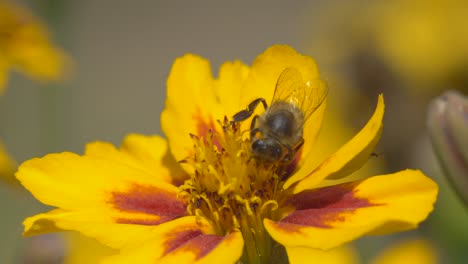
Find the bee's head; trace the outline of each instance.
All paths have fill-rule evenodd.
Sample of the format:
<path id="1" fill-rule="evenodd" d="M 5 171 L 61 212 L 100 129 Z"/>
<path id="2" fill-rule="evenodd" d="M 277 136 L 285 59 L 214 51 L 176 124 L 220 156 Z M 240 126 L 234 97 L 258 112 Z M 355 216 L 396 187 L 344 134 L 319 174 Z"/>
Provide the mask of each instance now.
<path id="1" fill-rule="evenodd" d="M 270 162 L 274 162 L 278 161 L 284 156 L 283 149 L 278 141 L 274 139 L 270 138 L 263 138 L 261 139 L 256 139 L 252 144 L 252 149 L 253 155 L 257 158 L 261 160 Z"/>

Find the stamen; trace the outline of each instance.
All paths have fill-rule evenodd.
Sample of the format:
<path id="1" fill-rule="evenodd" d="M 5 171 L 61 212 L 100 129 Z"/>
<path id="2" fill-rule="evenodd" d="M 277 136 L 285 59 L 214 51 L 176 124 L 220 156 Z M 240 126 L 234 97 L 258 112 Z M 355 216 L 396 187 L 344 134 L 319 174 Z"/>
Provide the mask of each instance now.
<path id="1" fill-rule="evenodd" d="M 239 124 L 230 122 L 225 118 L 223 123 L 218 121 L 222 128 L 221 132 L 211 129 L 203 136 L 190 135 L 194 144 L 193 155 L 183 160 L 194 168 L 194 172 L 190 179 L 180 186 L 181 194 L 189 197 L 190 203 L 187 210 L 190 214 L 205 218 L 212 223 L 218 235 L 225 235 L 235 230 L 240 230 L 244 237 L 247 259 L 258 262 L 264 261 L 266 254 L 271 251 L 272 240 L 266 233 L 263 226 L 263 219 L 272 215 L 273 211 L 278 210 L 278 201 L 281 200 L 283 183 L 278 175 L 281 168 L 281 164 L 262 164 L 250 155 L 251 143 L 247 133 L 239 131 Z"/>
<path id="2" fill-rule="evenodd" d="M 273 200 L 268 200 L 270 201 L 265 202 L 262 206 L 260 210 L 260 211 L 262 214 L 267 211 L 267 209 L 266 211 L 267 206 L 272 205 L 272 208 L 268 211 L 275 211 L 277 210 L 279 206 L 278 207 L 278 202 Z"/>

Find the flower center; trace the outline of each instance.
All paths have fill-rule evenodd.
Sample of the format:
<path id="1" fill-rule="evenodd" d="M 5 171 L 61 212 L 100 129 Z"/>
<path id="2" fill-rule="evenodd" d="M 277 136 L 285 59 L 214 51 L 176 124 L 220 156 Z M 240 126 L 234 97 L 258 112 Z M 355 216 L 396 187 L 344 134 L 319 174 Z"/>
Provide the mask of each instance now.
<path id="1" fill-rule="evenodd" d="M 278 202 L 281 198 L 283 181 L 280 176 L 284 168 L 279 164 L 267 164 L 261 163 L 251 156 L 251 142 L 246 133 L 240 132 L 238 124 L 231 124 L 225 119 L 223 125 L 224 131 L 219 133 L 210 129 L 204 138 L 192 135 L 194 146 L 193 155 L 184 161 L 193 166 L 194 172 L 190 177 L 180 188 L 189 198 L 188 212 L 192 215 L 200 216 L 205 218 L 212 223 L 218 235 L 225 235 L 235 230 L 241 231 L 245 242 L 244 260 L 250 263 L 265 263 L 271 254 L 272 240 L 264 228 L 263 223 L 264 218 L 274 218 L 273 214 L 278 207 Z"/>

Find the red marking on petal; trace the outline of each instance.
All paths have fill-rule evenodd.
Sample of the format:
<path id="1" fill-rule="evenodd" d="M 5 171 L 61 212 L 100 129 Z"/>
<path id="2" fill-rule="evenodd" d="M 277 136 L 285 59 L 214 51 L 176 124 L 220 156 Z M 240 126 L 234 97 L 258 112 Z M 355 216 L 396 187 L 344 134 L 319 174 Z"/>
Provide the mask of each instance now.
<path id="1" fill-rule="evenodd" d="M 215 128 L 215 124 L 212 118 L 210 116 L 209 121 L 204 120 L 200 112 L 200 111 L 197 112 L 199 113 L 195 115 L 194 114 L 193 119 L 195 119 L 197 123 L 197 136 L 202 137 L 204 138 L 205 142 L 208 137 L 213 137 L 213 144 L 221 151 L 222 147 L 215 135 L 214 132 L 216 131 Z"/>
<path id="2" fill-rule="evenodd" d="M 158 225 L 169 221 L 174 219 L 175 218 L 167 217 L 159 217 L 161 218 L 153 219 L 135 219 L 119 218 L 115 219 L 116 223 L 125 224 L 145 225 Z"/>
<path id="3" fill-rule="evenodd" d="M 151 224 L 159 224 L 187 215 L 185 203 L 177 198 L 175 194 L 166 191 L 153 186 L 134 185 L 126 192 L 113 192 L 111 202 L 117 210 L 128 212 L 147 214 L 153 216 L 146 219 L 128 219 L 120 218 L 116 220 L 121 223 L 131 223 L 148 225 Z"/>
<path id="4" fill-rule="evenodd" d="M 173 252 L 176 254 L 177 251 L 189 251 L 195 254 L 195 259 L 197 260 L 203 257 L 213 250 L 217 246 L 225 239 L 229 239 L 231 237 L 229 235 L 225 237 L 215 235 L 203 234 L 200 230 L 196 229 L 190 229 L 170 234 L 170 237 L 167 239 L 165 252 L 163 256 Z"/>
<path id="5" fill-rule="evenodd" d="M 177 187 L 178 187 L 185 183 L 185 180 L 174 180 L 171 184 Z"/>
<path id="6" fill-rule="evenodd" d="M 306 177 L 309 177 L 318 171 L 327 166 L 328 163 L 330 162 L 331 158 L 329 158 L 324 161 L 318 166 L 307 175 Z"/>
<path id="7" fill-rule="evenodd" d="M 171 252 L 177 249 L 188 242 L 189 241 L 194 238 L 202 235 L 201 231 L 197 229 L 189 229 L 191 230 L 187 230 L 171 233 L 167 239 L 166 243 L 165 244 L 165 250 L 163 254 L 164 255 L 166 255 Z"/>
<path id="8" fill-rule="evenodd" d="M 305 226 L 301 225 L 300 225 L 283 222 L 276 222 L 273 224 L 277 226 L 276 227 L 284 231 L 292 233 L 299 233 L 301 232 L 301 228 Z"/>
<path id="9" fill-rule="evenodd" d="M 292 205 L 296 210 L 281 220 L 281 223 L 287 223 L 305 226 L 312 226 L 326 228 L 330 228 L 332 223 L 344 221 L 346 220 L 346 214 L 354 213 L 357 209 L 367 207 L 381 205 L 370 202 L 368 199 L 357 197 L 355 188 L 359 182 L 355 182 L 353 183 L 348 183 L 312 190 L 302 192 L 290 198 L 286 203 L 286 205 Z"/>
<path id="10" fill-rule="evenodd" d="M 191 251 L 195 253 L 196 257 L 196 261 L 197 260 L 203 257 L 213 250 L 218 245 L 223 241 L 223 237 L 215 235 L 201 235 L 189 241 L 184 245 L 183 250 Z"/>
<path id="11" fill-rule="evenodd" d="M 297 225 L 306 226 L 311 226 L 325 228 L 331 228 L 330 222 L 344 221 L 345 219 L 343 215 L 339 215 L 344 212 L 338 209 L 324 211 L 319 209 L 311 209 L 309 210 L 303 210 L 294 212 L 281 220 L 281 223 L 289 223 Z"/>

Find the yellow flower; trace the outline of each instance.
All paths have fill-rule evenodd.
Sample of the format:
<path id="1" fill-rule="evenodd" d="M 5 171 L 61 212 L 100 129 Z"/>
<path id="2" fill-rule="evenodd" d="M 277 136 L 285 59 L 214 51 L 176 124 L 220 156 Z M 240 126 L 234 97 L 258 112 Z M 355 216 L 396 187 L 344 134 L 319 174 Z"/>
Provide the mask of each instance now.
<path id="1" fill-rule="evenodd" d="M 382 264 L 399 264 L 403 263 L 420 264 L 434 264 L 438 263 L 438 256 L 436 248 L 427 240 L 420 238 L 415 238 L 399 241 L 385 248 L 376 255 L 371 258 L 368 262 L 364 262 L 360 257 L 356 249 L 349 245 L 343 246 L 326 251 L 313 249 L 303 248 L 295 249 L 300 251 L 294 256 L 298 259 L 289 259 L 295 263 L 311 263 L 310 260 L 314 260 L 314 263 L 325 264 L 357 264 L 361 263 Z"/>
<path id="2" fill-rule="evenodd" d="M 47 31 L 39 21 L 31 14 L 26 10 L 8 1 L 0 1 L 0 95 L 7 81 L 9 69 L 19 70 L 33 78 L 40 80 L 56 80 L 62 77 L 67 66 L 70 63 L 68 57 L 58 48 L 51 44 Z"/>
<path id="3" fill-rule="evenodd" d="M 399 242 L 387 248 L 373 259 L 370 264 L 397 264 L 401 263 L 424 264 L 434 264 L 438 263 L 437 251 L 434 247 L 429 241 L 422 239 L 411 239 Z"/>
<path id="4" fill-rule="evenodd" d="M 9 155 L 4 147 L 2 142 L 0 140 L 0 179 L 3 180 L 7 180 L 5 181 L 11 184 L 12 183 L 18 184 L 15 178 L 13 177 L 15 169 L 16 169 L 16 164 L 14 160 Z"/>
<path id="5" fill-rule="evenodd" d="M 294 254 L 301 248 L 330 249 L 367 234 L 382 234 L 415 228 L 431 212 L 438 190 L 437 185 L 418 170 L 408 170 L 330 186 L 323 186 L 327 179 L 343 179 L 364 165 L 369 158 L 381 134 L 384 108 L 383 96 L 379 97 L 375 112 L 365 127 L 352 139 L 327 159 L 317 166 L 309 159 L 315 150 L 313 144 L 318 133 L 326 103 L 322 104 L 305 123 L 303 134 L 304 144 L 292 163 L 286 167 L 277 162 L 264 163 L 251 156 L 251 143 L 247 131 L 250 125 L 249 120 L 232 124 L 225 119 L 245 108 L 253 99 L 261 97 L 270 103 L 279 74 L 286 68 L 293 68 L 300 72 L 305 83 L 313 88 L 322 85 L 314 59 L 299 54 L 290 47 L 277 45 L 268 49 L 256 59 L 250 68 L 238 61 L 223 64 L 217 79 L 213 79 L 208 61 L 195 55 L 187 55 L 176 60 L 168 78 L 166 107 L 161 116 L 162 127 L 169 140 L 156 136 L 128 135 L 119 149 L 108 143 L 98 142 L 87 145 L 84 155 L 65 152 L 27 161 L 21 165 L 16 176 L 39 201 L 57 208 L 49 212 L 25 219 L 25 236 L 63 230 L 75 230 L 92 237 L 111 247 L 120 249 L 120 254 L 108 259 L 109 263 L 185 262 L 212 263 L 216 261 L 224 263 L 265 263 L 285 249 L 291 260 L 298 259 Z"/>
<path id="6" fill-rule="evenodd" d="M 290 263 L 303 264 L 307 264 L 312 262 L 319 264 L 357 264 L 361 263 L 358 251 L 348 244 L 348 245 L 341 246 L 327 251 L 316 249 L 307 248 L 303 247 L 291 249 L 289 252 L 293 252 L 295 254 L 291 254 L 289 259 Z"/>
<path id="7" fill-rule="evenodd" d="M 315 14 L 310 15 L 314 20 L 310 22 L 311 28 L 310 43 L 311 47 L 324 62 L 330 64 L 334 70 L 343 70 L 338 65 L 346 67 L 344 76 L 350 71 L 355 72 L 349 79 L 364 81 L 373 85 L 355 88 L 360 89 L 395 89 L 402 87 L 418 96 L 436 96 L 440 91 L 448 88 L 467 90 L 466 65 L 468 58 L 468 32 L 466 10 L 467 6 L 465 1 L 453 0 L 443 1 L 431 0 L 427 1 L 419 0 L 396 0 L 392 1 L 379 0 L 366 2 L 354 1 L 348 1 L 341 3 L 329 1 L 320 8 L 314 8 Z"/>
<path id="8" fill-rule="evenodd" d="M 405 1 L 382 1 L 370 10 L 370 14 L 378 14 L 373 24 L 369 24 L 371 32 L 375 37 L 376 47 L 381 55 L 399 75 L 414 81 L 424 82 L 430 85 L 437 81 L 441 82 L 439 89 L 446 89 L 444 84 L 450 81 L 458 81 L 450 78 L 464 77 L 465 68 L 468 57 L 468 29 L 465 25 L 468 21 L 466 14 L 466 3 L 462 1 L 452 0 L 441 2 L 436 0 L 424 1 L 419 0 Z M 426 85 L 418 88 L 427 89 Z M 462 76 L 455 76 L 455 74 L 462 74 Z"/>

